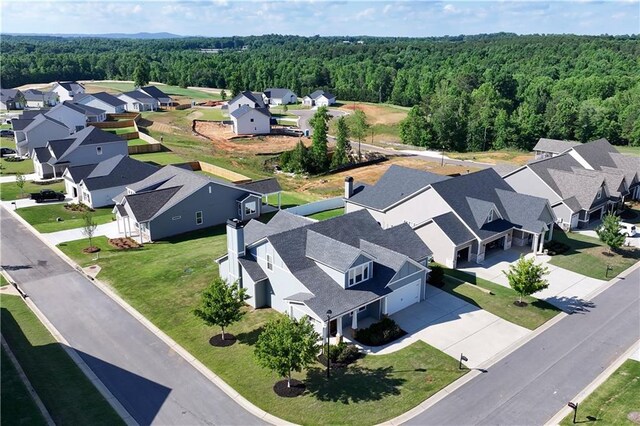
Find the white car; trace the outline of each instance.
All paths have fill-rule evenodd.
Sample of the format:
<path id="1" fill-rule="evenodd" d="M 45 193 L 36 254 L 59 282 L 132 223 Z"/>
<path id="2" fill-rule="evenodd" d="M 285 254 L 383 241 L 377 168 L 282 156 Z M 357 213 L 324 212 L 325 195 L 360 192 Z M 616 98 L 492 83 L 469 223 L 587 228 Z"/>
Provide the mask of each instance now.
<path id="1" fill-rule="evenodd" d="M 636 225 L 628 223 L 622 222 L 620 222 L 620 233 L 627 236 L 628 237 L 634 237 L 636 234 Z"/>

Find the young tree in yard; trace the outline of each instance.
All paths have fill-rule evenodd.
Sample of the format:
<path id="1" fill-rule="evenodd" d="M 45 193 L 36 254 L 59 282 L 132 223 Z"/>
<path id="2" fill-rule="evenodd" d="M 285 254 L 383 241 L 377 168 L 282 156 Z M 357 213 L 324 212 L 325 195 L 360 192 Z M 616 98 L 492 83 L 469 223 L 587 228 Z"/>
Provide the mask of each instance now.
<path id="1" fill-rule="evenodd" d="M 244 302 L 248 297 L 244 288 L 239 288 L 237 281 L 229 285 L 220 277 L 216 277 L 210 286 L 204 290 L 202 297 L 200 306 L 193 311 L 196 316 L 201 319 L 209 326 L 221 326 L 222 340 L 225 340 L 225 328 L 241 319 L 245 315 L 242 309 Z"/>
<path id="2" fill-rule="evenodd" d="M 599 239 L 609 247 L 609 253 L 611 253 L 612 249 L 618 249 L 624 244 L 626 237 L 625 235 L 620 233 L 620 220 L 618 216 L 609 213 L 604 216 L 602 224 L 596 231 Z"/>
<path id="3" fill-rule="evenodd" d="M 360 160 L 361 153 L 360 149 L 360 145 L 363 140 L 366 136 L 368 131 L 369 131 L 370 125 L 368 124 L 366 114 L 360 110 L 356 110 L 353 115 L 352 120 L 351 133 L 356 140 L 358 140 L 358 160 Z"/>
<path id="4" fill-rule="evenodd" d="M 15 176 L 15 181 L 16 185 L 20 190 L 20 196 L 22 197 L 24 194 L 24 186 L 26 182 L 25 176 L 21 173 L 17 172 Z"/>
<path id="5" fill-rule="evenodd" d="M 313 326 L 305 316 L 300 322 L 287 316 L 282 316 L 267 323 L 264 330 L 259 336 L 255 346 L 254 352 L 258 362 L 261 366 L 276 372 L 279 376 L 287 378 L 288 388 L 291 384 L 291 375 L 293 371 L 300 371 L 314 362 L 319 350 L 318 341 L 320 337 L 314 330 Z"/>
<path id="6" fill-rule="evenodd" d="M 90 211 L 86 211 L 83 215 L 83 223 L 81 231 L 84 236 L 88 238 L 89 242 L 89 248 L 93 247 L 92 243 L 92 239 L 95 233 L 96 229 L 98 225 L 93 219 L 93 215 Z"/>
<path id="7" fill-rule="evenodd" d="M 548 272 L 548 268 L 535 263 L 535 258 L 528 259 L 522 256 L 514 265 L 510 265 L 509 271 L 502 271 L 507 277 L 511 288 L 519 294 L 518 306 L 524 306 L 522 299 L 523 296 L 528 296 L 548 287 L 549 283 L 544 277 Z"/>
<path id="8" fill-rule="evenodd" d="M 285 115 L 288 111 L 288 107 L 285 103 L 282 108 L 283 113 L 285 113 Z"/>
<path id="9" fill-rule="evenodd" d="M 334 169 L 349 163 L 349 159 L 348 154 L 351 149 L 349 139 L 348 127 L 344 117 L 340 117 L 337 122 L 336 131 L 336 147 L 331 164 L 331 168 Z"/>
<path id="10" fill-rule="evenodd" d="M 327 170 L 328 164 L 328 154 L 327 144 L 328 122 L 330 118 L 327 107 L 320 107 L 309 121 L 310 124 L 313 128 L 311 155 L 313 160 L 314 172 L 323 172 Z"/>
<path id="11" fill-rule="evenodd" d="M 148 84 L 150 79 L 150 68 L 148 62 L 144 61 L 141 61 L 134 70 L 133 74 L 134 84 L 136 87 L 140 87 L 144 86 Z"/>
<path id="12" fill-rule="evenodd" d="M 222 90 L 220 93 L 221 99 L 222 101 L 226 101 L 227 98 L 227 94 L 225 90 Z"/>

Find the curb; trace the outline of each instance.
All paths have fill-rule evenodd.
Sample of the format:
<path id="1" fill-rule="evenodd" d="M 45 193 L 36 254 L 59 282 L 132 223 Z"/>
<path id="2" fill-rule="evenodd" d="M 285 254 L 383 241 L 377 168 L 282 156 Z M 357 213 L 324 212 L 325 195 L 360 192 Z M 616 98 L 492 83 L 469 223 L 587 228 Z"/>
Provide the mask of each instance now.
<path id="1" fill-rule="evenodd" d="M 13 211 L 4 208 L 24 225 L 39 239 L 57 255 L 91 282 L 106 295 L 120 306 L 146 328 L 161 340 L 186 361 L 243 408 L 258 418 L 275 425 L 296 425 L 291 423 L 270 414 L 251 403 L 223 380 L 209 369 L 186 350 L 147 319 L 143 315 L 128 304 L 107 285 L 96 279 L 86 275 L 76 263 L 59 249 L 48 241 L 27 222 Z M 112 397 L 114 403 L 120 404 L 106 387 L 85 364 L 89 373 L 83 369 L 87 375 L 93 375 L 111 398 L 105 397 L 110 402 Z M 38 316 L 46 327 L 49 322 L 41 312 Z M 64 339 L 56 330 L 54 336 Z M 126 410 L 122 407 L 127 417 L 132 418 Z M 63 344 L 67 347 L 66 340 Z M 119 414 L 118 408 L 114 407 Z M 33 305 L 37 309 L 32 302 L 29 306 Z"/>
<path id="2" fill-rule="evenodd" d="M 638 347 L 640 344 L 640 340 L 638 340 L 627 350 L 601 373 L 588 385 L 571 400 L 571 402 L 580 403 L 583 401 L 614 373 L 630 356 Z M 557 425 L 568 415 L 573 411 L 569 406 L 565 406 L 555 415 L 544 424 L 547 425 Z"/>

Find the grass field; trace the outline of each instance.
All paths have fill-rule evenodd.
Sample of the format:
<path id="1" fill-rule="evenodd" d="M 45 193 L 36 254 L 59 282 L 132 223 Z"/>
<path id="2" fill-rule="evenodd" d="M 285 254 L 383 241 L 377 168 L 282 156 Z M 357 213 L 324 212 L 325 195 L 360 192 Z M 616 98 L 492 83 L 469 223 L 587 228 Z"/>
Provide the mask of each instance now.
<path id="1" fill-rule="evenodd" d="M 616 149 L 621 153 L 635 156 L 640 157 L 640 146 L 615 146 Z"/>
<path id="2" fill-rule="evenodd" d="M 9 284 L 9 283 L 5 277 L 3 276 L 5 275 L 0 274 L 0 287 L 3 287 Z"/>
<path id="3" fill-rule="evenodd" d="M 219 94 L 211 93 L 195 89 L 182 88 L 175 86 L 160 84 L 155 85 L 166 94 L 170 96 L 176 96 L 190 98 L 197 100 L 205 99 L 210 100 L 217 100 L 221 99 Z M 135 89 L 134 84 L 129 82 L 110 82 L 96 81 L 94 82 L 88 82 L 84 84 L 87 92 L 94 93 L 99 91 L 118 92 L 123 92 L 130 91 Z"/>
<path id="4" fill-rule="evenodd" d="M 624 247 L 609 255 L 607 246 L 597 239 L 575 233 L 566 233 L 556 229 L 553 234 L 553 239 L 562 243 L 566 244 L 571 248 L 567 252 L 553 256 L 549 263 L 593 278 L 604 280 L 608 280 L 616 276 L 640 260 L 640 249 L 636 249 L 628 247 Z M 608 273 L 606 272 L 607 265 L 611 267 Z"/>
<path id="5" fill-rule="evenodd" d="M 21 297 L 0 294 L 0 325 L 3 336 L 56 424 L 101 425 L 118 425 L 124 423 L 88 379 L 25 304 Z M 30 424 L 19 422 L 7 421 L 7 424 Z M 3 396 L 6 390 L 3 386 L 2 391 Z M 3 415 L 3 425 L 6 420 Z"/>
<path id="6" fill-rule="evenodd" d="M 0 158 L 0 174 L 5 175 L 13 175 L 18 173 L 27 174 L 35 173 L 34 172 L 33 160 L 29 159 L 24 159 L 18 162 L 11 162 L 6 160 L 6 158 Z"/>
<path id="7" fill-rule="evenodd" d="M 21 379 L 17 371 L 10 360 L 3 347 L 1 351 L 0 367 L 1 373 L 0 378 L 1 382 L 0 401 L 0 414 L 3 424 L 20 425 L 20 424 L 31 425 L 46 425 L 46 422 Z"/>
<path id="8" fill-rule="evenodd" d="M 293 192 L 287 191 L 283 191 L 281 194 L 281 208 L 285 209 L 286 208 L 298 206 L 304 204 L 318 200 L 318 198 L 311 195 Z M 269 197 L 269 204 L 277 207 L 277 198 L 275 195 Z"/>
<path id="9" fill-rule="evenodd" d="M 120 128 L 117 128 L 103 129 L 104 131 L 116 134 L 117 135 L 118 135 L 137 132 L 135 131 L 137 130 L 133 127 L 124 127 Z"/>
<path id="10" fill-rule="evenodd" d="M 220 108 L 193 108 L 187 118 L 193 119 L 208 120 L 217 121 L 230 120 L 229 115 Z"/>
<path id="11" fill-rule="evenodd" d="M 10 182 L 8 183 L 0 183 L 0 199 L 4 201 L 13 200 L 20 198 L 28 198 L 30 192 L 38 192 L 43 189 L 51 189 L 51 190 L 64 192 L 65 188 L 64 183 L 60 182 L 46 185 L 38 185 L 31 182 L 25 182 L 23 189 L 23 195 L 15 182 Z"/>
<path id="12" fill-rule="evenodd" d="M 632 412 L 640 412 L 640 362 L 629 358 L 613 374 L 579 405 L 577 414 L 576 423 L 596 423 L 606 425 L 631 425 L 636 424 L 627 417 Z M 561 425 L 571 425 L 573 420 L 573 413 L 562 420 Z"/>
<path id="13" fill-rule="evenodd" d="M 441 289 L 508 321 L 526 328 L 534 330 L 562 311 L 548 303 L 530 296 L 522 299 L 529 304 L 525 307 L 518 307 L 512 303 L 518 299 L 518 294 L 513 290 L 457 270 L 445 269 L 445 284 Z M 489 290 L 493 295 L 483 291 L 481 289 Z"/>
<path id="14" fill-rule="evenodd" d="M 279 314 L 269 309 L 252 310 L 238 323 L 227 329 L 238 338 L 238 343 L 228 348 L 213 347 L 207 342 L 212 335 L 219 333 L 217 328 L 207 327 L 192 314 L 192 309 L 197 305 L 201 292 L 218 273 L 218 265 L 210 260 L 226 252 L 226 238 L 224 226 L 165 241 L 146 245 L 142 249 L 125 253 L 112 249 L 103 237 L 96 238 L 94 243 L 102 249 L 98 263 L 102 268 L 98 278 L 111 284 L 122 297 L 245 397 L 258 406 L 279 417 L 303 424 L 374 424 L 396 416 L 408 410 L 466 372 L 458 370 L 457 361 L 421 341 L 390 355 L 364 357 L 354 367 L 338 372 L 327 383 L 323 367 L 315 365 L 309 371 L 293 374 L 297 378 L 306 380 L 308 392 L 301 397 L 289 399 L 276 397 L 271 387 L 279 378 L 256 364 L 253 354 L 253 345 L 264 324 Z M 86 245 L 86 239 L 59 245 L 62 250 L 83 266 L 96 263 L 80 252 Z M 135 277 L 130 274 L 131 269 L 136 271 Z"/>
<path id="15" fill-rule="evenodd" d="M 450 158 L 462 160 L 469 160 L 492 164 L 501 163 L 510 163 L 520 165 L 525 164 L 534 158 L 533 154 L 528 152 L 516 150 L 501 150 L 499 151 L 465 152 L 467 153 L 446 152 L 445 155 Z"/>
<path id="16" fill-rule="evenodd" d="M 130 146 L 142 145 L 146 145 L 149 143 L 139 138 L 134 138 L 136 139 L 131 139 L 127 141 L 129 147 Z"/>
<path id="17" fill-rule="evenodd" d="M 44 204 L 42 205 L 17 209 L 16 212 L 37 230 L 42 233 L 55 232 L 70 229 L 79 228 L 83 226 L 83 212 L 77 212 L 66 209 L 64 204 Z M 112 211 L 112 207 L 97 208 L 92 214 L 95 223 L 99 225 L 111 222 L 113 216 Z M 61 222 L 55 221 L 58 217 L 63 219 Z"/>
<path id="18" fill-rule="evenodd" d="M 153 163 L 160 165 L 176 164 L 185 162 L 185 159 L 174 153 L 170 152 L 159 152 L 155 153 L 137 154 L 130 156 L 136 160 Z"/>
<path id="19" fill-rule="evenodd" d="M 324 220 L 343 215 L 344 213 L 344 208 L 340 208 L 338 209 L 330 210 L 317 213 L 307 216 L 307 217 L 318 220 Z"/>

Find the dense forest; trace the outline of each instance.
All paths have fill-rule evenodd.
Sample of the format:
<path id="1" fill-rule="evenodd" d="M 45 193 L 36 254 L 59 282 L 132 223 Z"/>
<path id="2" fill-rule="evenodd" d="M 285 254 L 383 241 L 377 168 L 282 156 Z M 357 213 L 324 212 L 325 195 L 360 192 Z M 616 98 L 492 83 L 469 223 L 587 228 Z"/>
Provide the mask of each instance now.
<path id="1" fill-rule="evenodd" d="M 433 38 L 350 38 L 278 36 L 144 40 L 5 36 L 0 39 L 2 87 L 12 87 L 27 83 L 72 79 L 133 79 L 135 69 L 143 63 L 149 65 L 149 79 L 170 84 L 229 88 L 233 93 L 244 89 L 262 90 L 268 87 L 288 87 L 302 96 L 318 88 L 329 90 L 342 100 L 384 102 L 413 107 L 401 130 L 402 141 L 412 144 L 459 151 L 510 148 L 530 149 L 540 136 L 584 141 L 604 137 L 615 144 L 640 144 L 640 37 L 549 35 L 518 36 L 510 34 L 486 35 Z M 202 48 L 224 49 L 218 54 L 199 53 Z"/>

